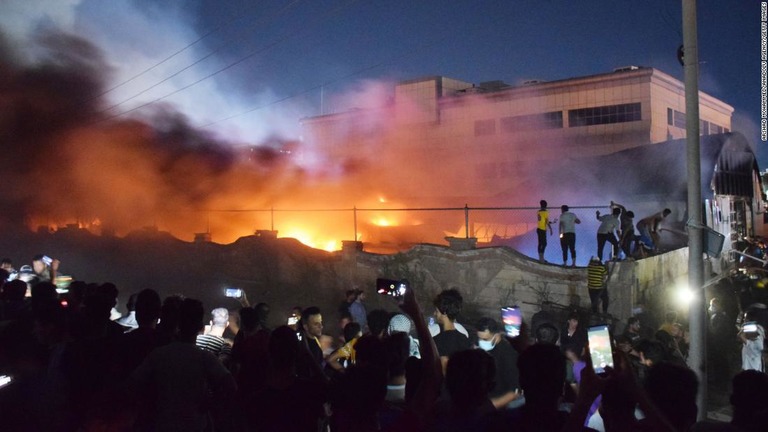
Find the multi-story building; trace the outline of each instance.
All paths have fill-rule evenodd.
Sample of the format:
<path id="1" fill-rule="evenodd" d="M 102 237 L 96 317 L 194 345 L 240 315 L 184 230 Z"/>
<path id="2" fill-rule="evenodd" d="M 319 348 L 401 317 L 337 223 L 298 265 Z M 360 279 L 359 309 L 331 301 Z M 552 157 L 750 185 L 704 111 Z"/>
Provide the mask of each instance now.
<path id="1" fill-rule="evenodd" d="M 476 85 L 444 77 L 431 77 L 401 82 L 395 86 L 392 104 L 376 110 L 358 110 L 303 119 L 304 140 L 333 166 L 352 167 L 346 173 L 375 176 L 360 184 L 376 185 L 383 192 L 394 191 L 399 201 L 415 207 L 429 205 L 446 206 L 535 207 L 543 197 L 552 205 L 607 205 L 613 199 L 632 207 L 639 218 L 668 207 L 672 209 L 670 243 L 685 243 L 687 209 L 685 84 L 660 70 L 630 66 L 607 73 L 547 82 L 529 81 L 513 87 L 497 80 Z M 702 200 L 706 210 L 704 223 L 728 237 L 725 249 L 730 249 L 743 238 L 765 233 L 763 192 L 755 156 L 743 134 L 731 133 L 732 106 L 700 91 L 700 121 L 702 172 Z M 526 212 L 498 214 L 486 212 L 472 218 L 469 235 L 479 238 L 527 238 L 536 221 Z M 592 231 L 596 220 L 584 213 L 582 229 Z"/>
<path id="2" fill-rule="evenodd" d="M 358 110 L 303 119 L 304 137 L 333 164 L 357 163 L 369 160 L 374 153 L 377 161 L 398 165 L 401 179 L 412 184 L 426 181 L 437 172 L 453 174 L 442 178 L 441 197 L 489 197 L 508 190 L 541 161 L 606 155 L 627 149 L 685 137 L 685 99 L 683 83 L 658 69 L 629 66 L 607 73 L 546 82 L 534 80 L 513 86 L 497 81 L 474 84 L 438 76 L 400 82 L 395 86 L 394 101 L 390 106 L 376 110 Z M 700 130 L 702 135 L 730 132 L 733 107 L 700 91 Z"/>

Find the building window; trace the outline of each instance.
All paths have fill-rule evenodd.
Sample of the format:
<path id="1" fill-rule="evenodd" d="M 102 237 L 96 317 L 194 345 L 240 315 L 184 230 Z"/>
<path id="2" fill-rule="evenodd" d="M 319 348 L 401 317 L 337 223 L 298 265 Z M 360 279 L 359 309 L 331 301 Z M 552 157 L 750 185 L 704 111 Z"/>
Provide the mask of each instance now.
<path id="1" fill-rule="evenodd" d="M 626 104 L 605 106 L 578 109 L 574 110 L 568 110 L 569 126 L 572 127 L 619 123 L 637 121 L 641 120 L 641 103 Z"/>
<path id="2" fill-rule="evenodd" d="M 476 120 L 474 126 L 475 136 L 483 136 L 492 135 L 496 134 L 496 123 L 494 118 L 490 120 Z"/>
<path id="3" fill-rule="evenodd" d="M 563 115 L 562 111 L 551 112 L 536 114 L 517 116 L 505 117 L 500 119 L 501 129 L 502 133 L 513 133 L 523 131 L 547 129 L 554 129 L 563 128 Z"/>
<path id="4" fill-rule="evenodd" d="M 667 121 L 668 125 L 671 125 L 676 127 L 686 129 L 686 116 L 684 112 L 682 112 L 668 108 L 667 111 Z"/>
<path id="5" fill-rule="evenodd" d="M 710 124 L 709 122 L 704 120 L 700 120 L 700 125 L 699 123 L 700 129 L 700 135 L 708 135 L 709 133 Z"/>
<path id="6" fill-rule="evenodd" d="M 720 126 L 713 123 L 710 123 L 711 127 L 710 132 L 713 134 L 718 134 L 723 133 L 723 127 Z"/>

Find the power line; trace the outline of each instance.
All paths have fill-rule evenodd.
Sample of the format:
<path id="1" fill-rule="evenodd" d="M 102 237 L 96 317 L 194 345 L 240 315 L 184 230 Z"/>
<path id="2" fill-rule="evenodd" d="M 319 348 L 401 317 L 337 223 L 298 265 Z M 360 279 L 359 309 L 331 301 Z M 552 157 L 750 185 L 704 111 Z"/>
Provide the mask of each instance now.
<path id="1" fill-rule="evenodd" d="M 227 26 L 246 17 L 246 14 L 238 14 L 238 16 L 222 24 L 216 26 L 192 42 L 171 54 L 160 61 L 127 79 L 115 85 L 92 98 L 95 99 L 103 96 L 127 84 L 151 71 L 182 53 Z"/>
<path id="2" fill-rule="evenodd" d="M 212 56 L 228 45 L 228 42 L 220 45 L 204 56 L 200 58 L 149 87 L 144 89 L 130 97 L 108 107 L 101 111 L 101 113 L 107 112 L 136 98 L 137 97 L 153 89 L 175 77 Z M 267 18 L 257 21 L 257 25 L 258 25 L 282 14 L 300 1 L 301 0 L 294 0 L 275 14 Z M 204 38 L 201 38 L 169 57 L 166 59 L 168 59 L 192 46 Z M 165 60 L 139 74 L 140 75 L 150 70 L 163 63 Z M 211 31 L 206 36 L 213 33 L 215 31 Z"/>
<path id="3" fill-rule="evenodd" d="M 345 3 L 333 9 L 319 18 L 302 33 L 289 34 L 271 43 L 260 49 L 253 51 L 233 62 L 187 85 L 148 102 L 122 112 L 101 119 L 96 122 L 107 121 L 135 111 L 165 99 L 198 84 L 231 68 L 251 58 L 256 55 L 274 47 L 290 39 L 310 32 L 314 27 L 343 9 L 349 7 L 358 0 L 350 0 Z M 169 77 L 134 96 L 124 101 L 114 105 L 102 111 L 103 113 L 130 100 L 175 76 L 203 60 L 201 59 Z M 288 6 L 291 6 L 301 0 L 296 0 Z M 281 14 L 286 8 L 280 11 Z"/>

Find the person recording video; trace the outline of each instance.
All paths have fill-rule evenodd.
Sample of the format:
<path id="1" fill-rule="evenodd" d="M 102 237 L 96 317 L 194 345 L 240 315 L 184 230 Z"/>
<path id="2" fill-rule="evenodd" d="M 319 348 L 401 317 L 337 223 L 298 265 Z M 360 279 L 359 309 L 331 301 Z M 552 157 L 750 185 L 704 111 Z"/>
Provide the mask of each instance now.
<path id="1" fill-rule="evenodd" d="M 53 259 L 45 255 L 40 254 L 33 257 L 32 266 L 35 276 L 33 280 L 28 283 L 34 285 L 40 282 L 51 282 L 55 280 L 60 262 L 58 259 Z"/>

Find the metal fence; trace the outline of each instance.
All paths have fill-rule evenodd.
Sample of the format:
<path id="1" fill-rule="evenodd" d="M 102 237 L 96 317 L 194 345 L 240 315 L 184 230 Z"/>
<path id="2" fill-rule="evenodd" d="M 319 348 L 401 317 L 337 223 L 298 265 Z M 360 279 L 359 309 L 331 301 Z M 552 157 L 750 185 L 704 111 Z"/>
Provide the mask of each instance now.
<path id="1" fill-rule="evenodd" d="M 362 242 L 366 250 L 381 252 L 394 252 L 406 250 L 419 243 L 447 244 L 446 237 L 477 239 L 477 247 L 508 246 L 530 256 L 537 256 L 536 247 L 537 207 L 464 207 L 386 208 L 336 208 L 320 209 L 298 208 L 291 209 L 279 208 L 235 210 L 207 210 L 200 212 L 206 216 L 205 231 L 211 234 L 213 241 L 226 243 L 240 236 L 258 233 L 270 232 L 280 237 L 292 237 L 312 247 L 329 250 L 341 249 L 341 241 L 354 240 Z M 596 231 L 599 224 L 595 214 L 596 209 L 604 213 L 611 210 L 606 206 L 572 206 L 569 210 L 578 216 L 582 223 L 577 226 L 577 254 L 585 263 L 596 251 Z M 558 235 L 558 224 L 554 223 L 545 257 L 549 261 L 558 262 L 562 261 Z M 561 212 L 559 207 L 551 207 L 550 220 L 557 220 Z"/>

